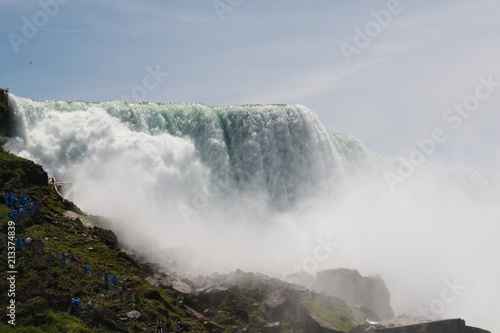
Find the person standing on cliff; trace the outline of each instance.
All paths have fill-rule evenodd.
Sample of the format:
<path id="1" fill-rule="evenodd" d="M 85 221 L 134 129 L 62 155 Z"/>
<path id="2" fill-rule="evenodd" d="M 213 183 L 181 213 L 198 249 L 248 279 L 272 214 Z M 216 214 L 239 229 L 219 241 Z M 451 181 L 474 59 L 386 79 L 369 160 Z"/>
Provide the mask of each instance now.
<path id="1" fill-rule="evenodd" d="M 105 272 L 104 275 L 104 289 L 107 290 L 109 289 L 109 277 L 107 272 Z"/>
<path id="2" fill-rule="evenodd" d="M 119 279 L 116 274 L 117 273 L 114 273 L 111 278 L 111 284 L 113 287 L 117 287 L 117 284 Z"/>
<path id="3" fill-rule="evenodd" d="M 157 333 L 163 333 L 163 323 L 159 320 L 157 323 Z"/>

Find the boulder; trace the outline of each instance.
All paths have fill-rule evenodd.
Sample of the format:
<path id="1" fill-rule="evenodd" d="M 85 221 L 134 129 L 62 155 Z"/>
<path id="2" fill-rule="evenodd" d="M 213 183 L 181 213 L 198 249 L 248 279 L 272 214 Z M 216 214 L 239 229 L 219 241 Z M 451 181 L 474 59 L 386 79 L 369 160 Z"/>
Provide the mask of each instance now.
<path id="1" fill-rule="evenodd" d="M 285 319 L 287 314 L 294 314 L 304 327 L 307 332 L 330 333 L 340 333 L 341 331 L 336 327 L 312 311 L 306 303 L 309 303 L 319 295 L 297 286 L 288 289 L 274 290 L 264 303 L 261 309 L 265 318 L 269 321 L 276 322 Z M 324 296 L 332 307 L 336 309 L 339 304 L 346 305 L 342 300 Z"/>
<path id="2" fill-rule="evenodd" d="M 268 298 L 263 305 L 261 310 L 267 320 L 277 321 L 277 320 L 281 319 L 284 314 L 286 310 L 287 294 L 285 290 L 275 290 Z"/>
<path id="3" fill-rule="evenodd" d="M 135 276 L 127 276 L 124 280 L 129 288 L 136 288 L 142 285 L 142 281 L 139 277 Z"/>
<path id="4" fill-rule="evenodd" d="M 131 311 L 126 314 L 128 318 L 135 319 L 137 319 L 141 317 L 142 315 L 139 311 L 135 310 L 133 310 Z"/>
<path id="5" fill-rule="evenodd" d="M 106 229 L 105 229 L 98 227 L 94 227 L 92 230 L 92 234 L 97 237 L 100 241 L 109 246 L 113 248 L 118 248 L 118 239 L 116 235 L 113 231 Z"/>
<path id="6" fill-rule="evenodd" d="M 380 319 L 376 314 L 375 312 L 368 308 L 362 305 L 358 305 L 354 307 L 353 308 L 353 312 L 358 312 L 362 314 L 366 319 L 367 320 L 374 322 L 378 322 L 381 320 Z"/>
<path id="7" fill-rule="evenodd" d="M 307 312 L 307 316 L 305 321 L 306 325 L 307 332 L 328 333 L 342 333 L 338 328 L 324 320 L 324 319 L 315 314 L 311 312 Z"/>
<path id="8" fill-rule="evenodd" d="M 425 322 L 410 325 L 396 326 L 386 323 L 383 325 L 379 324 L 375 325 L 360 325 L 349 332 L 352 333 L 491 333 L 491 332 L 476 328 L 466 326 L 465 321 L 461 319 L 450 319 L 446 320 L 442 320 Z"/>
<path id="9" fill-rule="evenodd" d="M 188 294 L 192 292 L 192 288 L 187 284 L 183 282 L 177 280 L 173 280 L 172 283 L 172 288 L 177 291 L 184 294 Z"/>
<path id="10" fill-rule="evenodd" d="M 281 323 L 279 322 L 272 322 L 274 323 L 269 323 L 264 325 L 262 328 L 262 332 L 265 333 L 277 333 L 281 332 Z"/>
<path id="11" fill-rule="evenodd" d="M 159 280 L 158 280 L 151 276 L 147 276 L 145 280 L 152 285 L 159 288 L 160 284 Z"/>
<path id="12" fill-rule="evenodd" d="M 173 285 L 172 286 L 172 282 L 169 279 L 165 278 L 158 280 L 159 282 L 159 286 L 164 289 L 171 289 Z"/>
<path id="13" fill-rule="evenodd" d="M 204 322 L 204 326 L 208 329 L 209 329 L 210 332 L 215 331 L 213 332 L 222 331 L 224 330 L 224 327 L 214 322 L 210 321 L 206 322 Z"/>
<path id="14" fill-rule="evenodd" d="M 119 318 L 115 310 L 106 307 L 102 307 L 98 306 L 92 310 L 92 316 L 94 319 L 94 323 L 101 326 L 113 331 L 118 331 L 125 332 L 127 331 L 125 323 Z"/>
<path id="15" fill-rule="evenodd" d="M 210 306 L 217 306 L 226 298 L 229 293 L 229 292 L 228 288 L 219 286 L 213 287 L 215 286 L 210 286 L 198 294 L 201 301 L 209 305 Z"/>
<path id="16" fill-rule="evenodd" d="M 192 315 L 195 317 L 200 320 L 206 321 L 208 318 L 204 315 L 200 313 L 192 308 L 186 305 L 184 305 L 185 309 Z"/>
<path id="17" fill-rule="evenodd" d="M 358 306 L 362 306 L 371 310 L 380 318 L 390 318 L 394 317 L 394 312 L 390 305 L 390 293 L 384 282 L 380 276 L 376 276 L 364 277 L 356 270 L 342 268 L 322 271 L 317 273 L 317 277 L 313 289 L 319 292 L 324 292 L 328 295 L 338 297 L 342 299 L 351 307 Z"/>

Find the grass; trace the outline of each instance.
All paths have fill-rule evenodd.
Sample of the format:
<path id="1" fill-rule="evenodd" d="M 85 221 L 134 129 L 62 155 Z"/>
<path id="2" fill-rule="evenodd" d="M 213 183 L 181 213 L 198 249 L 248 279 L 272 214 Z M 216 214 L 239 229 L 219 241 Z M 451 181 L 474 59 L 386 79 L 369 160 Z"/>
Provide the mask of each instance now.
<path id="1" fill-rule="evenodd" d="M 63 332 L 86 333 L 97 332 L 86 327 L 83 319 L 74 316 L 63 312 L 58 312 L 51 310 L 49 310 L 42 313 L 32 314 L 27 315 L 25 314 L 19 316 L 22 318 L 20 322 L 16 324 L 16 331 L 27 332 Z M 23 325 L 23 322 L 28 323 L 36 323 L 36 325 Z M 6 326 L 2 325 L 0 329 Z"/>
<path id="2" fill-rule="evenodd" d="M 194 320 L 177 300 L 178 295 L 151 285 L 145 279 L 148 275 L 141 269 L 141 265 L 122 251 L 104 244 L 94 234 L 96 229 L 85 228 L 79 221 L 65 218 L 62 213 L 68 209 L 80 212 L 73 204 L 61 199 L 47 181 L 47 175 L 41 167 L 32 162 L 6 152 L 0 146 L 0 191 L 28 195 L 34 200 L 42 203 L 41 212 L 33 217 L 22 217 L 16 224 L 16 236 L 45 240 L 45 250 L 30 248 L 16 248 L 16 329 L 21 332 L 109 332 L 113 331 L 108 324 L 132 310 L 139 310 L 143 315 L 138 321 L 127 320 L 125 325 L 130 332 L 134 324 L 144 327 L 148 321 L 154 322 L 158 319 L 168 317 L 188 323 L 196 330 L 203 330 L 203 324 Z M 66 313 L 72 296 L 80 296 L 83 308 L 90 298 L 111 314 L 100 323 L 81 317 Z M 122 282 L 127 276 L 137 276 L 135 282 L 130 284 L 131 291 L 120 299 L 118 289 L 106 292 L 103 287 L 103 272 L 116 273 Z M 0 233 L 5 237 L 7 233 L 8 214 L 13 209 L 0 202 Z M 0 311 L 0 333 L 8 329 L 6 311 Z M 84 262 L 91 267 L 92 276 L 83 276 L 82 269 Z M 60 258 L 62 252 L 69 253 L 69 263 L 61 264 Z M 3 290 L 7 275 L 6 270 L 1 270 L 0 275 Z M 8 300 L 7 293 L 1 292 L 0 299 L 1 304 L 7 304 Z M 0 256 L 7 256 L 6 248 L 1 247 Z M 151 295 L 160 295 L 159 300 L 147 298 Z"/>
<path id="3" fill-rule="evenodd" d="M 308 293 L 303 296 L 303 303 L 309 310 L 337 328 L 344 332 L 348 332 L 357 325 L 350 309 L 344 302 L 340 300 L 336 301 L 330 297 L 323 294 Z"/>

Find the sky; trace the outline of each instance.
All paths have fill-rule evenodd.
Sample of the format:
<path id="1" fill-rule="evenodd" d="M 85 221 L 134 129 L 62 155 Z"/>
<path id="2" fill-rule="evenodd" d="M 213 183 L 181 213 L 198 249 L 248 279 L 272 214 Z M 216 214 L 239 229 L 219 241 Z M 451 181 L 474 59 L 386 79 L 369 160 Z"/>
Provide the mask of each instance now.
<path id="1" fill-rule="evenodd" d="M 442 119 L 446 111 L 473 94 L 481 76 L 500 81 L 499 53 L 500 3 L 495 0 L 464 1 L 448 0 L 436 2 L 411 0 L 375 1 L 290 0 L 286 1 L 241 0 L 185 1 L 147 1 L 3 0 L 0 13 L 0 86 L 19 96 L 34 99 L 79 100 L 93 101 L 122 99 L 163 102 L 197 102 L 211 105 L 281 103 L 303 104 L 316 112 L 328 131 L 354 134 L 372 150 L 388 156 L 406 156 L 417 147 L 414 141 L 431 138 L 434 128 L 443 128 L 447 137 L 446 142 L 438 144 L 430 159 L 453 164 L 490 168 L 497 163 L 496 143 L 500 135 L 495 126 L 499 119 L 500 92 L 494 91 L 455 129 Z M 156 81 L 150 72 L 157 72 Z"/>

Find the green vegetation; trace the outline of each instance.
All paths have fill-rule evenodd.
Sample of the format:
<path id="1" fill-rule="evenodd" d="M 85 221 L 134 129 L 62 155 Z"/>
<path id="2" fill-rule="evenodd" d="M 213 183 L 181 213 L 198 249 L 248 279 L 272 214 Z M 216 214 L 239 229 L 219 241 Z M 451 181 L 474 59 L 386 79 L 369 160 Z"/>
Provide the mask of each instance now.
<path id="1" fill-rule="evenodd" d="M 208 309 L 214 314 L 210 319 L 221 326 L 231 325 L 234 329 L 227 328 L 225 332 L 239 332 L 249 326 L 259 327 L 259 323 L 270 322 L 280 322 L 280 332 L 288 332 L 303 333 L 317 328 L 311 328 L 310 323 L 309 313 L 313 314 L 344 332 L 348 332 L 357 325 L 350 308 L 341 300 L 295 287 L 280 280 L 267 277 L 259 274 L 237 272 L 229 275 L 226 281 L 219 284 L 216 290 L 211 291 L 197 295 L 195 305 L 191 298 L 186 299 L 186 303 L 199 309 Z M 258 329 L 250 332 L 261 332 Z"/>
<path id="2" fill-rule="evenodd" d="M 338 302 L 332 301 L 332 298 L 322 294 L 315 294 L 311 293 L 304 295 L 302 300 L 307 308 L 313 313 L 317 315 L 326 321 L 344 332 L 348 332 L 357 325 L 355 320 L 352 314 L 352 310 L 340 299 L 336 299 Z"/>
<path id="3" fill-rule="evenodd" d="M 156 270 L 135 260 L 126 253 L 116 248 L 113 242 L 103 241 L 113 232 L 96 227 L 86 227 L 79 218 L 96 221 L 100 218 L 86 216 L 72 203 L 59 197 L 52 184 L 48 183 L 47 174 L 39 165 L 6 152 L 0 142 L 0 191 L 30 196 L 33 201 L 42 203 L 40 212 L 32 217 L 21 217 L 16 224 L 16 236 L 45 240 L 44 246 L 36 245 L 16 248 L 15 257 L 16 280 L 15 284 L 16 328 L 18 332 L 135 332 L 146 327 L 148 322 L 165 321 L 168 317 L 172 323 L 178 320 L 184 324 L 182 331 L 215 332 L 262 332 L 264 324 L 275 321 L 281 321 L 281 332 L 303 333 L 307 331 L 304 321 L 305 308 L 346 332 L 354 326 L 351 312 L 345 305 L 335 306 L 330 298 L 306 291 L 303 301 L 299 301 L 298 292 L 285 282 L 259 274 L 239 272 L 214 277 L 217 287 L 206 293 L 185 295 L 167 287 L 157 287 L 146 281 Z M 0 235 L 6 238 L 9 222 L 8 214 L 13 210 L 0 199 Z M 13 298 L 7 294 L 7 270 L 0 270 L 0 303 L 7 304 Z M 103 277 L 104 272 L 117 274 L 119 278 L 118 287 L 104 288 Z M 266 307 L 271 295 L 280 295 L 288 299 L 271 312 Z M 74 296 L 81 299 L 81 311 L 77 314 L 68 314 L 70 301 Z M 10 330 L 5 305 L 0 314 L 0 332 Z M 136 319 L 129 318 L 126 314 L 133 310 L 139 311 L 142 315 Z M 0 246 L 0 257 L 7 258 L 7 246 Z M 85 263 L 89 264 L 91 271 L 89 275 L 83 275 L 82 270 Z M 68 253 L 68 263 L 61 263 L 61 252 Z M 86 310 L 88 300 L 95 302 L 92 309 Z M 127 281 L 122 291 L 122 281 Z M 195 317 L 191 308 L 198 312 Z"/>
<path id="4" fill-rule="evenodd" d="M 39 191 L 47 193 L 46 189 L 40 188 L 40 186 L 47 186 L 47 174 L 40 165 L 5 151 L 3 147 L 6 141 L 0 138 L 0 189 L 7 191 L 11 191 L 14 189 L 23 189 L 33 193 Z"/>
<path id="5" fill-rule="evenodd" d="M 87 228 L 78 219 L 66 217 L 63 213 L 69 209 L 80 212 L 73 204 L 60 198 L 47 179 L 47 175 L 41 167 L 30 161 L 21 158 L 0 149 L 0 191 L 29 196 L 35 201 L 42 202 L 41 211 L 33 217 L 22 217 L 16 224 L 16 237 L 40 239 L 46 240 L 44 247 L 33 245 L 16 249 L 16 322 L 17 330 L 23 332 L 93 332 L 132 331 L 134 326 L 145 327 L 148 321 L 155 322 L 159 319 L 164 320 L 168 317 L 174 320 L 180 320 L 192 329 L 203 330 L 203 324 L 187 314 L 179 301 L 183 297 L 172 290 L 166 290 L 149 284 L 145 279 L 150 268 L 144 266 L 122 251 L 104 243 L 96 236 L 101 228 Z M 9 212 L 13 210 L 0 200 L 0 234 L 6 238 Z M 103 272 L 116 273 L 120 279 L 118 288 L 111 287 L 104 289 Z M 72 297 L 80 297 L 82 312 L 78 316 L 66 313 Z M 7 304 L 10 299 L 4 291 L 8 289 L 6 284 L 7 272 L 3 269 L 0 273 L 2 295 L 0 297 L 1 304 Z M 0 315 L 0 331 L 5 331 L 9 327 L 7 313 L 4 306 Z M 125 315 L 132 310 L 138 310 L 142 315 L 139 319 L 130 319 Z M 84 262 L 91 267 L 91 276 L 81 274 Z M 60 260 L 62 251 L 68 253 L 68 263 L 64 264 Z M 86 305 L 89 300 L 94 300 L 94 310 L 86 311 Z M 0 249 L 0 256 L 7 258 L 7 248 L 3 245 Z M 126 280 L 127 291 L 121 293 L 121 282 Z"/>

